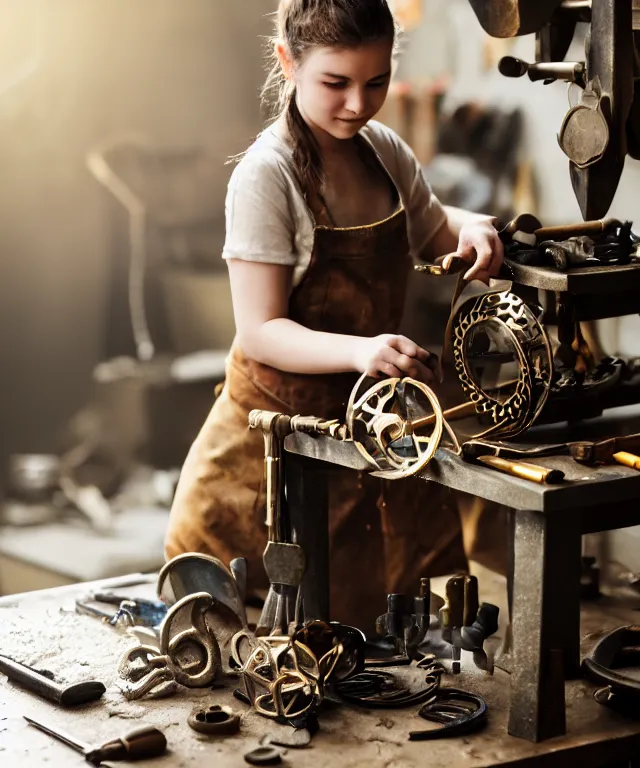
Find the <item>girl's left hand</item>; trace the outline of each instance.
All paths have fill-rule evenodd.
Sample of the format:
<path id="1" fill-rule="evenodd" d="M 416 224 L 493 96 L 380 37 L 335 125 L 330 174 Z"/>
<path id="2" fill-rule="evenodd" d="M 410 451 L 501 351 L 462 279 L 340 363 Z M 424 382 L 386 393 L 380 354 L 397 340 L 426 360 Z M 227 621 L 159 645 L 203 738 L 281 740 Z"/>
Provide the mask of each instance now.
<path id="1" fill-rule="evenodd" d="M 490 278 L 497 276 L 504 259 L 504 252 L 503 245 L 493 224 L 488 220 L 465 224 L 460 231 L 457 253 L 448 255 L 443 261 L 442 266 L 448 270 L 453 258 L 461 258 L 466 262 L 473 265 L 464 275 L 464 280 L 471 280 L 476 279 L 488 284 Z"/>

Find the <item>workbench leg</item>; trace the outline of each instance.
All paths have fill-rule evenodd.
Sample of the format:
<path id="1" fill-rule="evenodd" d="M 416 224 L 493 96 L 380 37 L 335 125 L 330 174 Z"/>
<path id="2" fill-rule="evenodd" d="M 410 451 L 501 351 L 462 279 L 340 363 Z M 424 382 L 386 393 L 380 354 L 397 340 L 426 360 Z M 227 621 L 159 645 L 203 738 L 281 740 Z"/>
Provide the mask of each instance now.
<path id="1" fill-rule="evenodd" d="M 305 553 L 306 567 L 302 583 L 302 595 L 304 603 L 304 619 L 330 620 L 330 597 L 328 494 L 328 471 L 325 462 L 286 452 L 284 458 L 287 500 L 294 541 L 300 545 Z"/>
<path id="2" fill-rule="evenodd" d="M 515 532 L 515 517 L 518 512 L 514 509 L 508 509 L 507 562 L 507 620 L 504 626 L 504 635 L 501 646 L 497 652 L 494 665 L 510 674 L 512 671 L 512 655 L 513 643 L 512 638 L 513 604 L 514 560 Z"/>
<path id="3" fill-rule="evenodd" d="M 538 512 L 518 510 L 515 517 L 514 546 L 513 643 L 513 668 L 511 678 L 511 700 L 508 729 L 510 734 L 536 742 L 566 733 L 564 680 L 576 675 L 579 669 L 580 605 L 579 601 L 581 541 L 575 517 L 568 509 L 566 515 L 552 519 Z"/>

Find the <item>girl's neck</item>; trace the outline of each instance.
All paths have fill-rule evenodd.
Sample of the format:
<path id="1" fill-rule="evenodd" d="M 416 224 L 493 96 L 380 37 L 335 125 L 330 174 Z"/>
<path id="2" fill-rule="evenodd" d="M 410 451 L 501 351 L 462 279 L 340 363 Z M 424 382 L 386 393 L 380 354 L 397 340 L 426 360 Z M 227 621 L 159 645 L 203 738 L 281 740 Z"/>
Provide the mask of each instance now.
<path id="1" fill-rule="evenodd" d="M 319 129 L 307 122 L 307 124 L 317 143 L 323 160 L 330 162 L 339 160 L 343 158 L 350 157 L 357 151 L 355 139 L 337 139 L 321 129 Z M 291 137 L 287 126 L 286 117 L 283 115 L 277 119 L 273 126 L 278 136 L 289 143 L 291 143 Z"/>

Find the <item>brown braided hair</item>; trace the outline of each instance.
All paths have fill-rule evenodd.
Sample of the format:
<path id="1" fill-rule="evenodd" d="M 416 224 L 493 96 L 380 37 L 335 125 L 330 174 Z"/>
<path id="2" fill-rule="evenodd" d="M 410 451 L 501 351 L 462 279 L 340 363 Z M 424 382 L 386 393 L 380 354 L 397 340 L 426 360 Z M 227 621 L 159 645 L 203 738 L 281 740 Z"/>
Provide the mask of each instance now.
<path id="1" fill-rule="evenodd" d="M 269 40 L 271 68 L 262 90 L 263 101 L 271 106 L 272 115 L 274 119 L 286 114 L 286 124 L 293 143 L 293 157 L 300 176 L 302 188 L 307 196 L 320 191 L 323 185 L 324 177 L 321 155 L 316 139 L 300 113 L 296 103 L 295 86 L 286 79 L 274 50 L 275 42 L 279 40 L 284 42 L 294 63 L 298 65 L 313 47 L 355 47 L 381 40 L 391 40 L 396 43 L 398 30 L 391 11 L 386 0 L 281 0 L 275 16 L 275 35 Z"/>

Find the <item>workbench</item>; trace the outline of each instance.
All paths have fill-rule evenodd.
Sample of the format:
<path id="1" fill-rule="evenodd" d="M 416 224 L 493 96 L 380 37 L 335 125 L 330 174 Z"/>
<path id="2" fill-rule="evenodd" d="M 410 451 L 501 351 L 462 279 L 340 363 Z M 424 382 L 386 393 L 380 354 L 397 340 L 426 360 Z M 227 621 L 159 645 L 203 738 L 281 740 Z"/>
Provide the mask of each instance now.
<path id="1" fill-rule="evenodd" d="M 565 482 L 557 485 L 542 485 L 467 462 L 452 452 L 441 448 L 419 476 L 427 482 L 436 482 L 513 508 L 513 602 L 512 606 L 513 650 L 507 665 L 511 673 L 511 702 L 508 726 L 509 733 L 535 742 L 572 732 L 565 720 L 565 680 L 579 676 L 581 545 L 582 534 L 613 530 L 640 524 L 640 472 L 620 465 L 589 467 L 577 463 L 569 456 L 554 456 L 530 461 L 564 472 Z M 295 432 L 285 440 L 288 500 L 293 529 L 308 561 L 303 588 L 305 607 L 309 606 L 312 616 L 323 619 L 330 615 L 328 592 L 329 573 L 327 493 L 331 465 L 336 464 L 359 470 L 371 469 L 352 443 Z M 640 432 L 640 405 L 609 410 L 599 418 L 570 427 L 565 424 L 534 428 L 518 439 L 536 445 Z"/>
<path id="2" fill-rule="evenodd" d="M 136 764 L 143 768 L 182 768 L 210 765 L 219 768 L 237 768 L 246 764 L 241 755 L 258 745 L 260 737 L 282 727 L 254 714 L 231 696 L 237 680 L 228 680 L 222 688 L 195 690 L 181 689 L 173 698 L 127 702 L 119 692 L 116 663 L 120 655 L 134 641 L 93 618 L 73 612 L 74 599 L 96 589 L 150 597 L 154 595 L 155 577 L 135 576 L 97 583 L 73 585 L 0 599 L 0 651 L 26 663 L 52 671 L 60 681 L 73 682 L 92 677 L 103 681 L 108 689 L 101 701 L 80 709 L 63 710 L 12 685 L 0 673 L 0 764 L 15 768 L 29 768 L 46 764 L 52 768 L 88 765 L 83 758 L 64 745 L 27 725 L 21 716 L 28 715 L 90 741 L 100 741 L 141 725 L 155 725 L 165 733 L 169 750 L 166 756 Z M 640 722 L 617 714 L 596 703 L 592 697 L 593 685 L 580 679 L 567 685 L 568 735 L 536 744 L 507 735 L 509 689 L 507 673 L 497 668 L 494 677 L 475 669 L 465 651 L 461 675 L 444 677 L 443 685 L 469 689 L 484 695 L 489 707 L 489 724 L 483 731 L 458 738 L 425 743 L 407 741 L 408 731 L 430 727 L 416 715 L 418 706 L 400 710 L 365 710 L 346 705 L 330 707 L 320 713 L 320 730 L 305 750 L 288 749 L 282 765 L 312 768 L 369 766 L 373 768 L 478 768 L 482 766 L 533 766 L 599 768 L 640 753 Z M 612 596 L 586 606 L 583 617 L 584 652 L 595 639 L 594 630 L 610 629 L 633 621 L 633 609 L 640 607 L 640 597 Z M 196 702 L 227 704 L 243 714 L 240 734 L 216 739 L 195 734 L 187 725 L 187 716 Z M 482 599 L 506 606 L 505 580 L 488 572 L 479 574 Z M 432 580 L 436 593 L 444 587 L 445 578 Z"/>

